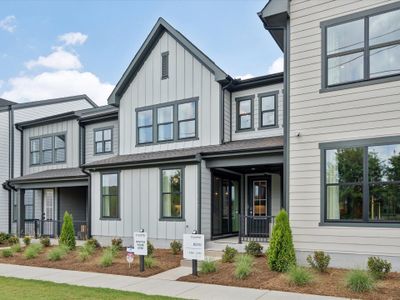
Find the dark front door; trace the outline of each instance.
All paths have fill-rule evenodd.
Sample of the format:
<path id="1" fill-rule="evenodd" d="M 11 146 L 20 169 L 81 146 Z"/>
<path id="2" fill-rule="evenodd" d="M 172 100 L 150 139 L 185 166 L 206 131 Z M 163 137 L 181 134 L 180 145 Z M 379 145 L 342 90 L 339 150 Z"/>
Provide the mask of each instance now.
<path id="1" fill-rule="evenodd" d="M 264 236 L 269 234 L 269 224 L 270 220 L 268 218 L 271 214 L 271 176 L 265 175 L 267 176 L 248 177 L 248 206 L 247 227 L 247 231 L 248 235 L 255 236 Z"/>
<path id="2" fill-rule="evenodd" d="M 212 236 L 214 237 L 238 234 L 239 228 L 239 211 L 240 205 L 239 194 L 240 179 L 229 174 L 217 173 L 213 173 L 212 182 Z"/>

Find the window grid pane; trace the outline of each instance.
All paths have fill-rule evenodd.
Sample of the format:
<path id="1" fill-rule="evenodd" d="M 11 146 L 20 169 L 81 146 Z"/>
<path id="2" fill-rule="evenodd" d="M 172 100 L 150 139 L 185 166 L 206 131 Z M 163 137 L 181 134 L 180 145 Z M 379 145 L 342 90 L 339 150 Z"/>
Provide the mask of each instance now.
<path id="1" fill-rule="evenodd" d="M 119 218 L 119 197 L 118 188 L 119 190 L 118 183 L 118 174 L 113 173 L 111 174 L 102 174 L 102 185 L 101 189 L 102 193 L 102 217 L 109 218 Z"/>
<path id="2" fill-rule="evenodd" d="M 162 176 L 161 191 L 162 199 L 162 212 L 161 214 L 163 218 L 182 218 L 182 185 L 181 176 L 182 174 L 181 169 L 172 169 L 170 170 L 162 170 Z"/>

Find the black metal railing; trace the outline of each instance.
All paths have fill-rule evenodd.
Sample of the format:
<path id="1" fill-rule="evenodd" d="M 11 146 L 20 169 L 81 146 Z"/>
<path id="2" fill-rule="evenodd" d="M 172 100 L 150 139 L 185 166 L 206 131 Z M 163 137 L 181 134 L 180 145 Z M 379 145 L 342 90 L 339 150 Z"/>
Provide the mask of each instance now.
<path id="1" fill-rule="evenodd" d="M 57 220 L 50 220 L 28 219 L 24 221 L 23 231 L 22 229 L 21 236 L 29 235 L 36 238 L 45 236 L 52 238 L 57 238 L 61 232 L 62 224 L 64 222 Z M 88 238 L 88 226 L 87 221 L 73 221 L 74 228 L 77 239 L 84 240 Z"/>
<path id="2" fill-rule="evenodd" d="M 246 241 L 267 242 L 269 237 L 270 231 L 274 223 L 274 216 L 253 216 L 241 215 L 240 218 L 239 242 Z"/>

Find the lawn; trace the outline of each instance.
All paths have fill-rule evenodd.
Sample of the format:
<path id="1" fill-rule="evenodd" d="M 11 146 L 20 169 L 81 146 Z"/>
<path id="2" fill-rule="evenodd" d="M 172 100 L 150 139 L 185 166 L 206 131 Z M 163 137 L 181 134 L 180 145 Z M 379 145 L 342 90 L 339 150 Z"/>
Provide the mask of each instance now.
<path id="1" fill-rule="evenodd" d="M 4 277 L 0 277 L 1 294 L 0 299 L 54 299 L 58 300 L 69 299 L 131 299 L 141 299 L 145 300 L 156 299 L 178 299 L 174 298 L 159 296 L 150 296 L 138 293 L 130 292 L 126 292 L 102 288 L 94 288 L 75 286 L 64 284 L 58 284 L 44 281 L 28 280 Z"/>

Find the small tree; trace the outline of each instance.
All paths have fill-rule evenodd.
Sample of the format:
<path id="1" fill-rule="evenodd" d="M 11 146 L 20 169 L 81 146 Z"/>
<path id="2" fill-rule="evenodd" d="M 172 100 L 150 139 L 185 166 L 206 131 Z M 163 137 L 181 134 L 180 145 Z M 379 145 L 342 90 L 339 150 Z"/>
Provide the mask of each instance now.
<path id="1" fill-rule="evenodd" d="M 295 252 L 293 244 L 292 235 L 289 223 L 289 219 L 287 214 L 285 210 L 281 210 L 277 216 L 275 224 L 273 228 L 270 242 L 268 252 L 268 264 L 271 270 L 280 272 L 284 272 L 288 271 L 290 267 L 296 265 L 296 259 Z"/>
<path id="2" fill-rule="evenodd" d="M 71 250 L 75 249 L 76 245 L 74 228 L 72 215 L 71 215 L 67 212 L 65 212 L 64 217 L 61 233 L 60 238 L 59 240 L 61 245 L 65 245 L 67 247 Z"/>

